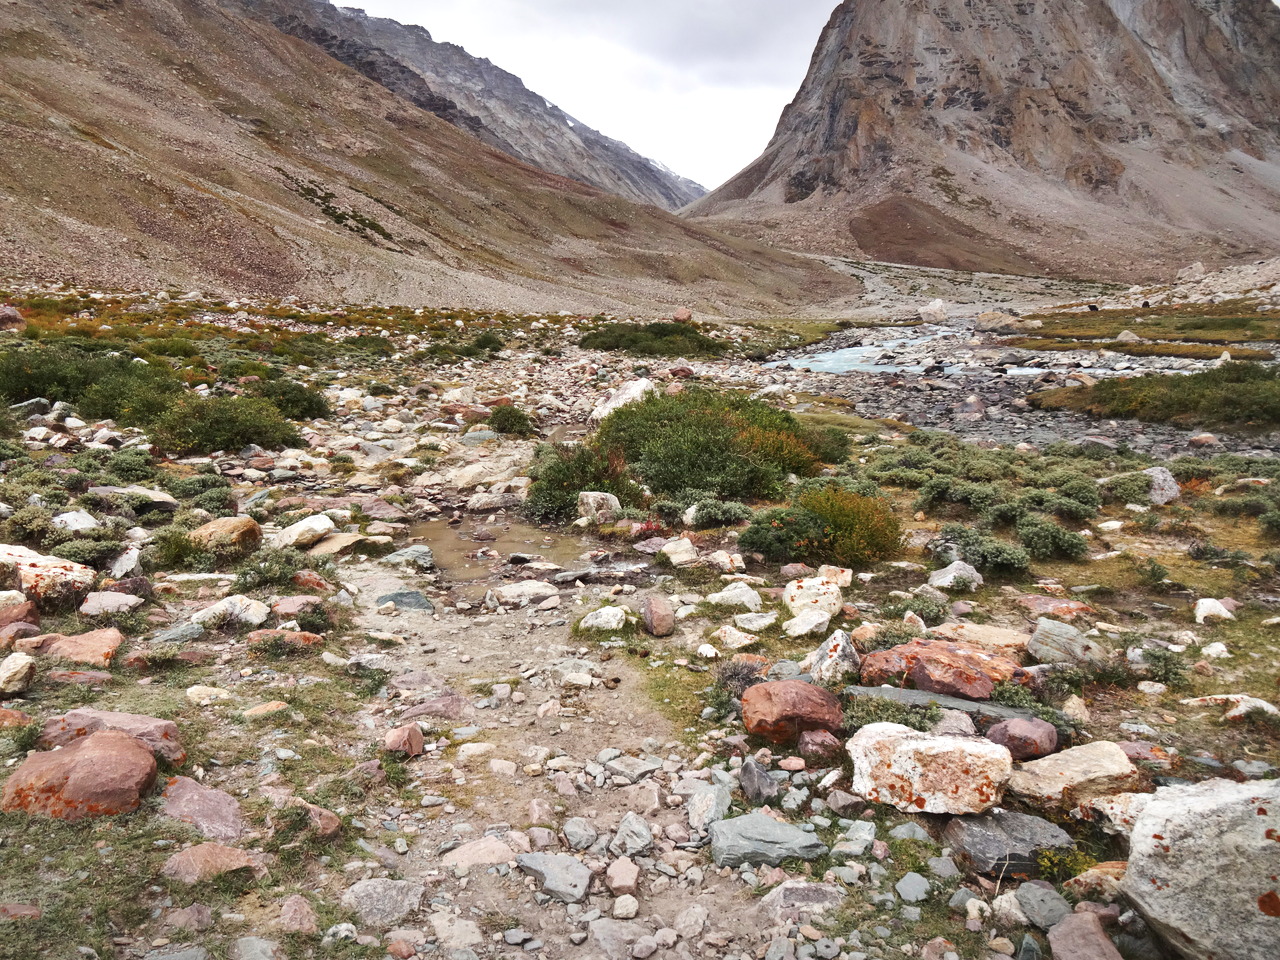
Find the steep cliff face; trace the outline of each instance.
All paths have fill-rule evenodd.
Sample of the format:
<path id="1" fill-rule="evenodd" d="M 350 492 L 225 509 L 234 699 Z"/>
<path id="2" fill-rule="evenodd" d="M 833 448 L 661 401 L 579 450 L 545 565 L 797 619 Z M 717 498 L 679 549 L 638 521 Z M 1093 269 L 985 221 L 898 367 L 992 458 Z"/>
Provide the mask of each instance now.
<path id="1" fill-rule="evenodd" d="M 1280 247 L 1280 9 L 1267 0 L 848 0 L 835 10 L 819 41 L 806 79 L 761 158 L 693 208 L 694 215 L 717 217 L 764 236 L 766 219 L 778 222 L 784 241 L 894 255 L 937 265 L 1083 269 L 1099 264 L 1138 274 L 1194 254 L 1220 259 Z"/>
<path id="2" fill-rule="evenodd" d="M 702 309 L 736 313 L 771 312 L 849 291 L 849 285 L 821 266 L 697 227 L 652 206 L 637 204 L 515 160 L 433 114 L 446 107 L 421 90 L 403 97 L 361 75 L 386 64 L 355 72 L 314 46 L 213 0 L 10 0 L 0 26 L 0 276 L 50 278 L 107 287 L 177 287 L 235 294 L 294 294 L 310 298 L 534 310 L 658 310 L 675 300 Z"/>
<path id="3" fill-rule="evenodd" d="M 629 199 L 675 211 L 707 193 L 703 187 L 634 152 L 631 148 L 579 122 L 526 87 L 521 79 L 456 45 L 435 41 L 426 28 L 368 16 L 361 10 L 333 6 L 326 0 L 225 0 L 266 19 L 285 32 L 315 44 L 339 61 L 496 147 L 539 168 L 586 183 Z"/>

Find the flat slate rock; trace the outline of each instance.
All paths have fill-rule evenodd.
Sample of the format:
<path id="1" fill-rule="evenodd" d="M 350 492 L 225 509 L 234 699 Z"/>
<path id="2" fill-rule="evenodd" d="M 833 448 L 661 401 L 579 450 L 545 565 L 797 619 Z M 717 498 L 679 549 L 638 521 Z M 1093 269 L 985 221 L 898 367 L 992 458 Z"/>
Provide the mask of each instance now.
<path id="1" fill-rule="evenodd" d="M 418 591 L 405 591 L 379 596 L 375 602 L 379 606 L 388 602 L 393 602 L 398 609 L 420 610 L 428 612 L 434 612 L 434 604 L 424 595 Z"/>
<path id="2" fill-rule="evenodd" d="M 523 872 L 534 877 L 538 881 L 541 892 L 554 899 L 566 903 L 580 903 L 586 898 L 592 875 L 590 868 L 576 858 L 566 854 L 523 854 L 516 858 L 517 865 Z"/>
<path id="3" fill-rule="evenodd" d="M 738 867 L 745 863 L 753 865 L 766 864 L 777 866 L 787 859 L 813 860 L 828 853 L 828 847 L 814 835 L 792 825 L 778 822 L 761 813 L 752 813 L 744 816 L 712 823 L 709 828 L 713 858 L 717 866 Z"/>
<path id="4" fill-rule="evenodd" d="M 943 832 L 943 841 L 969 862 L 976 871 L 987 874 L 1035 877 L 1038 873 L 1037 854 L 1044 850 L 1071 850 L 1075 845 L 1071 837 L 1058 826 L 1041 818 L 1012 811 L 996 810 L 979 815 L 958 817 L 949 822 Z"/>

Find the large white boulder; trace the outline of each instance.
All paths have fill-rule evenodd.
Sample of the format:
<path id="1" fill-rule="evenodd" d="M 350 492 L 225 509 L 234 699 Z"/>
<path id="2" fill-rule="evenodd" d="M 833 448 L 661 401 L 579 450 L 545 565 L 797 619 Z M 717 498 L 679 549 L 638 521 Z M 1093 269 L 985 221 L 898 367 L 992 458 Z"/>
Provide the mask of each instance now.
<path id="1" fill-rule="evenodd" d="M 1214 779 L 1197 784 L 1160 789 L 1140 813 L 1132 831 L 1128 869 L 1120 889 L 1155 930 L 1187 960 L 1253 960 L 1276 956 L 1280 947 L 1280 780 L 1234 783 Z"/>
<path id="2" fill-rule="evenodd" d="M 83 598 L 98 577 L 92 568 L 54 557 L 44 555 L 20 546 L 0 545 L 0 587 L 16 586 L 27 598 L 43 605 L 68 604 Z"/>
<path id="3" fill-rule="evenodd" d="M 1012 771 L 1012 758 L 1007 748 L 986 740 L 930 735 L 899 724 L 880 723 L 863 726 L 846 745 L 854 766 L 850 790 L 872 802 L 892 805 L 905 812 L 961 815 L 981 813 L 999 804 Z"/>
<path id="4" fill-rule="evenodd" d="M 784 588 L 783 601 L 794 617 L 804 612 L 815 610 L 834 616 L 841 612 L 843 604 L 843 597 L 841 589 L 836 581 L 823 577 L 812 577 L 792 581 Z"/>
<path id="5" fill-rule="evenodd" d="M 719 606 L 741 606 L 753 612 L 759 612 L 762 607 L 762 600 L 758 592 L 746 583 L 739 581 L 731 584 L 723 590 L 707 596 L 707 602 Z"/>
<path id="6" fill-rule="evenodd" d="M 1033 805 L 1045 807 L 1072 806 L 1097 798 L 1132 790 L 1139 780 L 1139 773 L 1121 747 L 1110 741 L 1096 741 L 1022 764 L 1010 779 L 1009 790 Z"/>
<path id="7" fill-rule="evenodd" d="M 647 394 L 658 391 L 657 383 L 644 377 L 624 384 L 617 388 L 609 398 L 596 406 L 588 418 L 592 422 L 600 422 L 610 414 L 624 406 L 642 400 Z"/>
<path id="8" fill-rule="evenodd" d="M 314 545 L 336 529 L 334 521 L 327 516 L 320 514 L 302 520 L 282 530 L 273 537 L 272 546 L 279 548 L 304 548 Z"/>

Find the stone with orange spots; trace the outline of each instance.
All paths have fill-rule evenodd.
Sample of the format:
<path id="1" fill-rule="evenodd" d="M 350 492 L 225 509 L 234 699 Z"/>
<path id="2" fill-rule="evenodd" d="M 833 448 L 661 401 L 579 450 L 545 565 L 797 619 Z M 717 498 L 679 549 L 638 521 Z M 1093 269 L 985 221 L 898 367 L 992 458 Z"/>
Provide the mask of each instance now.
<path id="1" fill-rule="evenodd" d="M 1280 937 L 1280 780 L 1238 783 L 1219 779 L 1159 789 L 1138 815 L 1131 837 L 1128 867 L 1120 891 L 1158 934 L 1188 960 L 1248 960 L 1275 956 Z"/>
<path id="2" fill-rule="evenodd" d="M 46 607 L 77 604 L 87 593 L 98 577 L 98 573 L 90 567 L 42 554 L 20 546 L 0 545 L 0 583 L 16 582 L 17 586 L 28 599 Z"/>
<path id="3" fill-rule="evenodd" d="M 96 666 L 108 666 L 125 638 L 116 628 L 107 628 L 76 635 L 46 634 L 15 640 L 14 649 L 36 656 L 45 656 L 70 662 Z"/>
<path id="4" fill-rule="evenodd" d="M 1015 661 L 972 645 L 935 638 L 919 638 L 887 650 L 877 651 L 867 655 L 862 661 L 862 683 L 867 686 L 887 684 L 900 685 L 904 677 L 916 688 L 928 692 L 974 700 L 989 699 L 997 683 L 1011 682 L 1029 684 L 1032 677 Z"/>
<path id="5" fill-rule="evenodd" d="M 899 724 L 880 723 L 863 726 L 846 745 L 854 766 L 850 790 L 872 802 L 892 805 L 905 812 L 961 815 L 983 812 L 999 804 L 1012 771 L 1012 759 L 1007 749 L 989 741 L 927 734 Z"/>
<path id="6" fill-rule="evenodd" d="M 109 816 L 135 811 L 156 780 L 157 764 L 150 746 L 121 731 L 101 730 L 58 750 L 33 754 L 13 773 L 5 784 L 0 810 L 7 812 L 22 812 L 73 821 L 90 817 Z"/>
<path id="7" fill-rule="evenodd" d="M 333 592 L 335 588 L 331 583 L 314 571 L 304 570 L 294 575 L 292 579 L 293 585 L 303 589 L 325 592 Z"/>
<path id="8" fill-rule="evenodd" d="M 25 920 L 35 920 L 42 918 L 42 910 L 37 906 L 28 904 L 12 903 L 0 903 L 0 920 L 12 921 Z"/>
<path id="9" fill-rule="evenodd" d="M 158 755 L 176 765 L 184 763 L 186 756 L 177 725 L 172 721 L 143 715 L 101 710 L 84 706 L 47 721 L 40 737 L 39 745 L 47 748 L 63 746 L 102 730 L 112 730 L 122 732 L 144 743 Z"/>
<path id="10" fill-rule="evenodd" d="M 742 718 L 748 734 L 763 737 L 774 743 L 792 743 L 806 730 L 838 730 L 843 722 L 843 713 L 838 699 L 824 688 L 798 680 L 783 680 L 752 685 L 744 692 L 742 698 Z"/>
<path id="11" fill-rule="evenodd" d="M 0 708 L 0 730 L 13 728 L 22 727 L 32 722 L 33 718 L 20 711 L 6 708 Z"/>
<path id="12" fill-rule="evenodd" d="M 1062 599 L 1039 595 L 1024 595 L 1016 598 L 1016 602 L 1034 615 L 1042 617 L 1054 617 L 1064 620 L 1071 620 L 1079 616 L 1094 613 L 1094 608 L 1080 601 L 1067 599 Z"/>

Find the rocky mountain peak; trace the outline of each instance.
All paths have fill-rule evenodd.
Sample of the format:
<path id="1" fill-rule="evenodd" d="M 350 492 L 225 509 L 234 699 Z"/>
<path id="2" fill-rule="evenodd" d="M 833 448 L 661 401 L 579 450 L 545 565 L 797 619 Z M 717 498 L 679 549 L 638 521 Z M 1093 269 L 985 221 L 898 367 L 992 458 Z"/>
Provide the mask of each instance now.
<path id="1" fill-rule="evenodd" d="M 548 172 L 588 184 L 625 198 L 674 211 L 706 194 L 705 188 L 636 153 L 629 147 L 580 122 L 527 87 L 520 78 L 457 45 L 435 41 L 427 28 L 369 15 L 361 9 L 334 6 L 326 0 L 226 0 L 269 21 L 280 30 L 311 43 L 358 72 L 508 154 Z"/>
<path id="2" fill-rule="evenodd" d="M 1276 158 L 1280 143 L 1280 12 L 1270 0 L 1087 0 L 1067 6 L 1034 0 L 1003 0 L 977 5 L 965 0 L 909 0 L 891 5 L 869 0 L 847 0 L 835 10 L 817 44 L 808 74 L 762 157 L 697 207 L 697 213 L 753 220 L 766 208 L 788 208 L 787 221 L 820 227 L 809 241 L 899 257 L 915 249 L 916 261 L 943 266 L 1043 267 L 1063 260 L 1053 235 L 1071 234 L 1075 270 L 1086 261 L 1113 262 L 1117 250 L 1138 273 L 1160 260 L 1278 248 Z M 1133 239 L 1141 237 L 1146 253 L 1132 254 Z"/>

